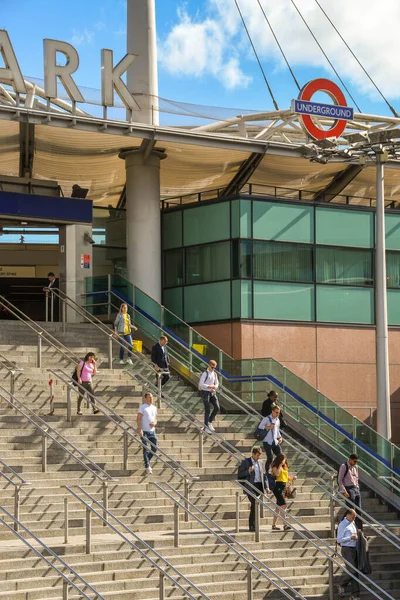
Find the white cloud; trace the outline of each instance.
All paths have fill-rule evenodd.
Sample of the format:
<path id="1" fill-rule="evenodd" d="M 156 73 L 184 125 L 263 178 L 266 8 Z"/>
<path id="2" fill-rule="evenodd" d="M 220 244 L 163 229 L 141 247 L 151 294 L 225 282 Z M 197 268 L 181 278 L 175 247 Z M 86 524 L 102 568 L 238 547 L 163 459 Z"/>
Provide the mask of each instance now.
<path id="1" fill-rule="evenodd" d="M 193 76 L 212 75 L 227 87 L 232 88 L 248 85 L 251 79 L 245 71 L 244 61 L 254 58 L 233 0 L 208 0 L 205 15 L 202 19 L 189 16 L 185 9 L 179 11 L 179 21 L 160 44 L 160 62 L 171 74 Z M 397 32 L 400 21 L 400 0 L 381 0 L 377 3 L 370 0 L 319 0 L 321 5 L 330 17 L 371 76 L 386 95 L 391 98 L 400 98 L 400 68 L 398 60 L 400 53 L 400 37 Z M 290 0 L 260 0 L 280 42 L 293 68 L 310 66 L 321 68 L 321 76 L 332 76 L 332 71 Z M 362 105 L 362 94 L 377 95 L 373 86 L 313 0 L 294 0 L 304 17 L 343 79 L 351 80 L 358 90 L 357 96 Z M 238 0 L 242 12 L 256 47 L 267 70 L 273 68 L 286 68 L 273 37 L 256 0 Z"/>
<path id="2" fill-rule="evenodd" d="M 90 44 L 93 42 L 94 36 L 94 31 L 91 31 L 85 28 L 84 30 L 80 31 L 74 29 L 72 35 L 71 42 L 74 46 L 78 46 L 86 44 Z M 97 28 L 97 23 L 96 26 Z"/>

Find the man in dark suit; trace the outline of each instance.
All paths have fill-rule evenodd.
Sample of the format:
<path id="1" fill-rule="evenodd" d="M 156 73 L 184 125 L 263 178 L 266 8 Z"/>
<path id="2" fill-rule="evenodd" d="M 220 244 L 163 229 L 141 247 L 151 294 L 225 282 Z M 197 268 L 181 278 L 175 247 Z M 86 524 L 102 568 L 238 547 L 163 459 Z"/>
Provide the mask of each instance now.
<path id="1" fill-rule="evenodd" d="M 265 472 L 264 464 L 261 458 L 263 451 L 262 446 L 255 446 L 252 450 L 252 456 L 243 460 L 240 465 L 238 471 L 238 479 L 243 481 L 244 480 L 252 484 L 252 487 L 244 482 L 242 485 L 247 496 L 250 502 L 249 527 L 249 531 L 255 531 L 255 504 L 256 500 L 249 492 L 258 497 L 262 493 L 270 493 Z"/>
<path id="2" fill-rule="evenodd" d="M 169 371 L 169 360 L 167 347 L 168 339 L 165 335 L 160 337 L 159 342 L 153 345 L 151 353 L 151 359 L 154 366 L 156 372 L 163 371 Z M 164 386 L 170 378 L 169 373 L 164 373 L 161 375 L 161 386 Z M 159 374 L 156 377 L 156 383 L 158 387 L 158 380 Z"/>
<path id="3" fill-rule="evenodd" d="M 43 290 L 46 295 L 46 302 L 48 302 L 48 308 L 49 312 L 48 317 L 50 320 L 57 321 L 59 320 L 59 299 L 57 295 L 52 293 L 53 289 L 58 291 L 59 286 L 58 281 L 55 276 L 54 272 L 49 272 L 47 277 L 49 282 L 47 286 Z"/>

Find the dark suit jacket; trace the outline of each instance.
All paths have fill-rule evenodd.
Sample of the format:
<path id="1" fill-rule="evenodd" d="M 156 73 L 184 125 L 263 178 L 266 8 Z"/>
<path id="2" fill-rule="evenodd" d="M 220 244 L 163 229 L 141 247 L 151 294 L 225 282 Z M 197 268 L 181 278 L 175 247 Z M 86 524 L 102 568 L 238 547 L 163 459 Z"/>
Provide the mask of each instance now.
<path id="1" fill-rule="evenodd" d="M 249 472 L 249 468 L 253 465 L 251 456 L 243 460 L 240 465 L 238 471 L 238 479 L 247 481 L 254 485 L 255 471 Z M 265 468 L 264 461 L 259 460 L 260 470 L 261 471 L 263 488 L 264 494 L 267 488 L 268 489 L 268 485 L 265 480 Z M 250 485 L 248 487 L 244 482 L 243 486 L 246 493 L 246 486 L 248 490 L 253 491 Z"/>
<path id="2" fill-rule="evenodd" d="M 164 369 L 168 369 L 169 365 L 169 360 L 167 347 L 164 345 L 164 353 L 161 344 L 157 343 L 152 347 L 151 356 L 152 363 L 156 364 L 159 368 Z"/>

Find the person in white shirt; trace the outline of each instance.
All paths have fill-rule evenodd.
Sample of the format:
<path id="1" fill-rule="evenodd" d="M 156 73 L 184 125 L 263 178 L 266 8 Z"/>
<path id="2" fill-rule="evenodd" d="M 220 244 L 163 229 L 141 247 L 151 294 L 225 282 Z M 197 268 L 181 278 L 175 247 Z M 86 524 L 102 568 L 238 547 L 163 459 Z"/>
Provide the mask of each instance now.
<path id="1" fill-rule="evenodd" d="M 217 373 L 215 371 L 217 364 L 215 360 L 210 360 L 206 371 L 201 375 L 198 388 L 199 387 L 205 410 L 204 422 L 206 430 L 211 431 L 215 431 L 214 427 L 212 423 L 220 409 L 219 402 L 216 394 L 219 384 Z M 213 410 L 211 413 L 211 404 L 213 406 Z"/>
<path id="2" fill-rule="evenodd" d="M 344 559 L 357 568 L 357 547 L 358 531 L 355 522 L 357 516 L 355 510 L 351 509 L 348 509 L 345 514 L 344 519 L 339 523 L 337 535 L 337 542 L 341 547 L 341 553 Z M 359 600 L 360 591 L 359 582 L 350 574 L 344 573 L 338 586 L 338 593 L 340 597 L 344 597 L 346 594 L 346 588 L 351 584 L 351 600 Z M 346 565 L 346 568 L 357 577 L 357 574 L 351 568 Z"/>
<path id="3" fill-rule="evenodd" d="M 143 446 L 143 450 L 144 464 L 147 474 L 151 474 L 152 470 L 150 462 L 158 447 L 158 440 L 155 431 L 155 427 L 157 423 L 157 409 L 153 404 L 153 397 L 151 393 L 147 392 L 144 397 L 145 402 L 138 408 L 137 423 L 139 434 L 142 440 Z"/>
<path id="4" fill-rule="evenodd" d="M 265 466 L 266 472 L 268 472 L 273 459 L 273 454 L 276 456 L 282 454 L 281 445 L 283 441 L 280 432 L 280 418 L 279 420 L 280 408 L 276 405 L 272 405 L 272 410 L 271 414 L 263 419 L 257 428 L 267 430 L 267 433 L 263 440 L 263 444 L 267 457 Z"/>

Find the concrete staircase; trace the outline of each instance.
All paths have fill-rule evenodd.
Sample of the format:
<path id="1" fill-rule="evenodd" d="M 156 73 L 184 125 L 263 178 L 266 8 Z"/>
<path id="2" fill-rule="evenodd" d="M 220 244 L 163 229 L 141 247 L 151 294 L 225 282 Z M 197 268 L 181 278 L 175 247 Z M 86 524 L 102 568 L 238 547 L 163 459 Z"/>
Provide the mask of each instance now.
<path id="1" fill-rule="evenodd" d="M 55 414 L 48 417 L 49 403 L 48 368 L 65 368 L 71 374 L 73 368 L 50 347 L 43 347 L 42 368 L 36 368 L 36 335 L 26 331 L 22 323 L 1 321 L 0 352 L 25 369 L 16 376 L 15 395 L 119 481 L 108 484 L 110 510 L 212 598 L 247 599 L 246 563 L 199 526 L 192 518 L 186 523 L 181 513 L 181 541 L 179 549 L 173 546 L 173 504 L 153 485 L 152 481 L 167 481 L 182 492 L 183 481 L 159 461 L 154 462 L 153 475 L 149 477 L 144 472 L 141 449 L 137 443 L 130 446 L 128 470 L 123 470 L 123 432 L 99 413 L 95 416 L 86 411 L 84 416 L 73 416 L 72 423 L 66 423 L 66 386 L 55 379 Z M 55 445 L 49 445 L 48 473 L 41 473 L 41 434 L 0 400 L 0 457 L 33 484 L 21 490 L 21 521 L 55 550 L 107 599 L 159 599 L 158 576 L 147 562 L 94 517 L 92 529 L 94 538 L 92 554 L 88 555 L 84 551 L 85 508 L 69 495 L 70 543 L 63 543 L 65 485 L 81 485 L 101 502 L 103 490 L 102 484 Z M 234 532 L 237 486 L 234 482 L 238 461 L 215 444 L 204 442 L 204 467 L 198 467 L 198 432 L 166 406 L 160 410 L 157 431 L 160 447 L 200 479 L 191 486 L 190 500 L 230 533 Z M 296 532 L 271 532 L 272 517 L 268 510 L 262 522 L 261 542 L 255 544 L 254 535 L 247 531 L 248 503 L 241 492 L 240 533 L 233 535 L 259 558 L 308 598 L 328 598 L 328 560 Z M 60 598 L 61 579 L 55 575 L 5 529 L 0 527 L 0 599 L 21 600 Z M 329 543 L 329 502 L 318 487 L 305 481 L 306 476 L 319 475 L 305 459 L 288 449 L 291 470 L 299 474 L 297 499 L 289 504 L 290 513 Z M 101 365 L 95 384 L 96 394 L 134 426 L 142 389 L 123 368 L 103 369 Z M 375 567 L 373 578 L 395 598 L 400 598 L 400 556 L 389 543 L 370 531 L 371 535 L 371 559 Z M 49 324 L 49 329 L 79 356 L 94 350 L 102 361 L 106 355 L 104 336 L 88 325 L 72 325 L 66 334 L 60 333 L 58 324 Z M 247 426 L 243 427 L 243 416 L 223 415 L 217 419 L 216 430 L 247 456 L 254 442 Z M 198 394 L 181 379 L 176 378 L 168 385 L 171 395 L 194 413 L 203 414 Z M 364 490 L 364 508 L 378 520 L 395 523 L 398 516 Z M 254 598 L 281 598 L 282 594 L 254 573 L 253 580 Z M 14 487 L 0 480 L 0 504 L 12 512 Z M 167 597 L 181 597 L 182 593 L 167 584 Z M 150 367 L 142 364 L 134 367 L 145 376 L 152 375 Z M 9 383 L 5 370 L 0 370 L 0 384 L 7 388 Z M 69 598 L 79 597 L 71 591 Z"/>

